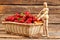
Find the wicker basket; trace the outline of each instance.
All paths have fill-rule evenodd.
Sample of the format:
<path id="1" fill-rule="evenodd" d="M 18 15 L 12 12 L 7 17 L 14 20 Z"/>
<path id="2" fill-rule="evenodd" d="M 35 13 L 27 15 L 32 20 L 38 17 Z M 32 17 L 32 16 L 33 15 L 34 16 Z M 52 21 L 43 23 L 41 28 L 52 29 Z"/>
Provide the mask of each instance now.
<path id="1" fill-rule="evenodd" d="M 40 23 L 40 24 L 27 24 L 27 23 L 6 22 L 6 21 L 1 22 L 4 24 L 5 30 L 6 32 L 9 32 L 9 33 L 15 33 L 15 34 L 24 35 L 24 36 L 29 36 L 29 37 L 32 37 L 35 36 L 35 35 L 40 34 L 40 36 L 44 36 L 44 35 L 47 36 L 48 35 L 48 18 L 44 19 L 44 23 Z M 46 12 L 47 10 L 45 10 L 44 14 L 43 14 L 46 17 L 46 15 L 48 15 L 47 12 Z M 40 11 L 39 15 L 41 12 L 43 12 L 43 11 Z M 46 7 L 46 4 L 45 4 L 45 7 Z M 40 17 L 43 18 L 43 16 Z M 46 13 L 46 14 L 45 13 Z M 44 14 L 45 14 L 45 15 Z"/>
<path id="2" fill-rule="evenodd" d="M 33 24 L 30 24 L 22 23 L 10 22 L 3 22 L 5 27 L 5 31 L 12 33 L 13 33 L 26 36 L 31 36 L 29 37 L 34 36 L 38 33 L 40 33 L 42 36 L 43 33 L 43 29 L 42 31 L 43 26 L 42 22 L 40 25 L 35 24 L 37 25 Z"/>

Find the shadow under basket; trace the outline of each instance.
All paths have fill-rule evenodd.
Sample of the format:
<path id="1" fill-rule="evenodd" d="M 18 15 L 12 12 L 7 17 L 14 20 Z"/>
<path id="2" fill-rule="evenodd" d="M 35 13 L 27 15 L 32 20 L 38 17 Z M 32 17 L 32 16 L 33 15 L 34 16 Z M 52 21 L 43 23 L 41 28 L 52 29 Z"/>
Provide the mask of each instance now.
<path id="1" fill-rule="evenodd" d="M 43 31 L 44 33 L 43 28 L 43 23 L 39 24 L 32 24 L 22 23 L 10 22 L 1 22 L 4 24 L 5 30 L 5 31 L 10 33 L 17 34 L 25 36 L 33 37 L 37 37 L 34 35 L 40 34 L 37 36 L 43 36 Z"/>

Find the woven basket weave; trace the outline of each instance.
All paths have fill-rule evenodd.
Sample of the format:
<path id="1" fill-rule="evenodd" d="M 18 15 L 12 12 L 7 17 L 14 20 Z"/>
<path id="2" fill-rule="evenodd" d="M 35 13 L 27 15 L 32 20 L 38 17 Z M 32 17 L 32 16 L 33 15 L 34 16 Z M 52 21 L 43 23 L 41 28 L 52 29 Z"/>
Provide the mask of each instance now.
<path id="1" fill-rule="evenodd" d="M 41 36 L 45 35 L 43 34 L 46 33 L 45 36 L 49 35 L 48 34 L 47 30 L 48 32 L 47 28 L 48 29 L 47 25 L 48 27 L 48 19 L 49 18 L 45 19 L 45 23 L 36 24 L 32 23 L 31 24 L 23 23 L 12 22 L 8 22 L 4 21 L 2 23 L 4 24 L 5 30 L 6 32 L 15 33 L 21 35 L 32 37 L 38 34 L 42 35 Z M 44 13 L 47 13 L 49 11 L 45 10 Z M 49 14 L 45 14 L 45 18 L 46 16 L 47 15 Z M 41 13 L 40 11 L 39 15 Z M 45 28 L 45 30 L 43 29 Z M 46 8 L 46 5 L 45 6 Z M 44 15 L 44 14 L 43 13 L 43 15 Z M 42 17 L 42 16 L 41 15 L 41 17 Z M 44 26 L 45 24 L 45 27 Z"/>
<path id="2" fill-rule="evenodd" d="M 18 34 L 20 35 L 29 36 L 29 37 L 34 36 L 39 33 L 42 35 L 43 33 L 43 24 L 42 23 L 39 25 L 35 24 L 37 25 L 33 24 L 30 24 L 22 23 L 10 22 L 2 22 L 4 23 L 5 31 Z"/>

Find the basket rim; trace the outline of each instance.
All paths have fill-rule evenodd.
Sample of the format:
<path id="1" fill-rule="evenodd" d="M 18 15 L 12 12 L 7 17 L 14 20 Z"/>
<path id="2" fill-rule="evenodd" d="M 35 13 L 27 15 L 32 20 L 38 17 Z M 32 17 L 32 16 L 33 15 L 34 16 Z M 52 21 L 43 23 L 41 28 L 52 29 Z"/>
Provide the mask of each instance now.
<path id="1" fill-rule="evenodd" d="M 25 25 L 42 25 L 43 23 L 36 24 L 32 23 L 20 23 L 16 22 L 6 21 L 2 21 L 2 24 L 14 24 Z"/>

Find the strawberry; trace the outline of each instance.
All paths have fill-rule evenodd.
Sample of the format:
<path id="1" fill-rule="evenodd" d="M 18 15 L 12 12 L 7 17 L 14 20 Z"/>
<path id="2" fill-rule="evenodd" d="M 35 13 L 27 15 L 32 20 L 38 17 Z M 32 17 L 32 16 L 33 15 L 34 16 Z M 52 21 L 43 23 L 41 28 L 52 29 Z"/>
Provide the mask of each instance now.
<path id="1" fill-rule="evenodd" d="M 25 16 L 29 17 L 30 13 L 27 11 L 23 14 L 25 14 Z"/>
<path id="2" fill-rule="evenodd" d="M 17 16 L 15 16 L 15 19 L 18 20 L 20 18 Z"/>
<path id="3" fill-rule="evenodd" d="M 28 18 L 28 20 L 32 21 L 32 18 Z"/>
<path id="4" fill-rule="evenodd" d="M 13 15 L 21 18 L 24 16 L 23 13 L 18 14 L 20 13 L 15 13 L 17 14 Z"/>
<path id="5" fill-rule="evenodd" d="M 26 16 L 25 16 L 18 22 L 24 23 L 26 19 Z"/>
<path id="6" fill-rule="evenodd" d="M 23 16 L 22 20 L 26 21 L 28 18 L 27 16 Z"/>
<path id="7" fill-rule="evenodd" d="M 28 17 L 31 18 L 34 16 L 30 14 L 29 13 Z"/>
<path id="8" fill-rule="evenodd" d="M 41 19 L 38 20 L 41 21 L 42 21 L 42 17 Z"/>
<path id="9" fill-rule="evenodd" d="M 44 22 L 42 18 L 38 21 Z"/>
<path id="10" fill-rule="evenodd" d="M 26 21 L 26 23 L 31 23 L 32 22 L 32 18 L 28 18 Z"/>
<path id="11" fill-rule="evenodd" d="M 15 20 L 14 16 L 8 16 L 7 19 L 9 21 L 14 21 Z"/>
<path id="12" fill-rule="evenodd" d="M 15 17 L 14 19 L 14 16 L 9 16 L 9 20 L 12 21 L 14 21 Z"/>
<path id="13" fill-rule="evenodd" d="M 9 19 L 7 18 L 5 18 L 5 21 L 9 21 Z"/>
<path id="14" fill-rule="evenodd" d="M 38 19 L 35 17 L 33 17 L 33 21 L 36 21 Z"/>
<path id="15" fill-rule="evenodd" d="M 27 18 L 26 23 L 30 23 L 32 22 L 28 19 Z"/>
<path id="16" fill-rule="evenodd" d="M 26 15 L 31 13 L 28 12 L 30 11 L 27 11 L 23 13 Z"/>
<path id="17" fill-rule="evenodd" d="M 25 21 L 27 19 L 24 17 L 21 19 Z"/>
<path id="18" fill-rule="evenodd" d="M 14 21 L 14 17 L 11 17 L 11 21 Z"/>
<path id="19" fill-rule="evenodd" d="M 31 21 L 26 21 L 26 23 L 31 23 Z"/>
<path id="20" fill-rule="evenodd" d="M 21 15 L 18 17 L 23 18 L 23 16 Z"/>
<path id="21" fill-rule="evenodd" d="M 18 20 L 14 20 L 14 22 L 18 22 Z"/>
<path id="22" fill-rule="evenodd" d="M 21 20 L 18 22 L 23 23 L 24 23 L 24 20 Z"/>
<path id="23" fill-rule="evenodd" d="M 18 13 L 16 13 L 15 16 L 20 17 L 20 14 Z"/>

